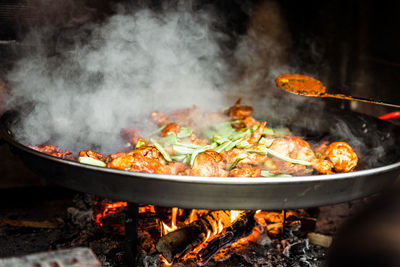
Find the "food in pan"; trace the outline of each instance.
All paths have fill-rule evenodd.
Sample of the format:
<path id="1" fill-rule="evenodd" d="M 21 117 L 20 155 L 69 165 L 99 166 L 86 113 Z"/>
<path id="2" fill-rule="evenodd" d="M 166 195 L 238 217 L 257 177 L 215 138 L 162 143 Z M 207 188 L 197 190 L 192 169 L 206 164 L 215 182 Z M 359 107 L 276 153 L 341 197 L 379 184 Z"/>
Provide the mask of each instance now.
<path id="1" fill-rule="evenodd" d="M 92 150 L 81 150 L 77 159 L 80 163 L 131 171 L 164 174 L 220 177 L 278 177 L 306 175 L 314 173 L 327 174 L 353 171 L 357 165 L 358 159 L 357 155 L 348 143 L 339 141 L 331 143 L 323 142 L 312 148 L 308 142 L 300 137 L 292 135 L 289 130 L 285 128 L 276 129 L 268 127 L 267 121 L 260 122 L 252 117 L 253 107 L 242 105 L 240 99 L 232 106 L 224 111 L 212 113 L 202 113 L 195 107 L 169 113 L 153 112 L 149 116 L 159 129 L 146 139 L 134 128 L 128 128 L 121 130 L 121 136 L 126 140 L 129 150 L 124 152 L 117 152 L 106 156 Z M 71 157 L 71 151 L 62 152 L 57 146 L 44 144 L 30 147 L 39 151 L 58 157 Z"/>

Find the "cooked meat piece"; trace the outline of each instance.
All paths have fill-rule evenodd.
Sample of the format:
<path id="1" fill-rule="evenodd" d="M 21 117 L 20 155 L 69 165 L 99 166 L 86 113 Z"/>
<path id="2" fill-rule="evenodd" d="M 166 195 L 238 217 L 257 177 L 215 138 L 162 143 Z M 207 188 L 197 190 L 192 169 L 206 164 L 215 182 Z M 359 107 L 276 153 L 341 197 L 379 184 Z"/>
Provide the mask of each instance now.
<path id="1" fill-rule="evenodd" d="M 244 118 L 242 121 L 246 128 L 247 126 L 248 128 L 253 126 L 256 125 L 260 124 L 259 122 L 252 117 L 249 116 L 249 117 Z"/>
<path id="2" fill-rule="evenodd" d="M 240 120 L 244 119 L 249 116 L 253 113 L 253 108 L 249 106 L 242 106 L 240 105 L 241 101 L 241 99 L 238 99 L 236 103 L 231 107 L 227 110 L 227 114 L 233 119 L 240 119 Z"/>
<path id="3" fill-rule="evenodd" d="M 324 174 L 334 174 L 334 172 L 332 170 L 334 167 L 333 163 L 331 161 L 327 160 L 326 160 L 316 159 L 313 164 L 313 168 L 316 169 L 319 173 Z"/>
<path id="4" fill-rule="evenodd" d="M 125 170 L 153 173 L 167 173 L 166 162 L 160 152 L 155 148 L 151 146 L 144 146 L 127 153 L 117 153 L 109 155 L 112 160 L 108 162 L 107 167 Z"/>
<path id="5" fill-rule="evenodd" d="M 141 154 L 128 154 L 117 158 L 108 163 L 106 167 L 124 170 L 151 173 L 167 173 L 166 166 L 159 161 L 146 157 Z"/>
<path id="6" fill-rule="evenodd" d="M 234 149 L 227 151 L 221 152 L 221 155 L 226 163 L 230 164 L 234 163 L 236 159 L 241 158 L 242 160 L 237 164 L 246 164 L 244 163 L 256 165 L 260 164 L 264 162 L 268 159 L 268 155 L 263 155 L 256 153 L 251 153 L 246 151 L 242 149 L 234 148 Z"/>
<path id="7" fill-rule="evenodd" d="M 357 155 L 349 144 L 345 142 L 335 142 L 330 144 L 324 154 L 333 164 L 336 171 L 339 172 L 348 172 L 353 171 L 356 166 L 358 162 L 358 158 Z"/>
<path id="8" fill-rule="evenodd" d="M 97 152 L 90 150 L 84 150 L 79 152 L 79 157 L 88 157 L 102 161 L 104 161 L 106 160 L 106 156 L 103 155 Z"/>
<path id="9" fill-rule="evenodd" d="M 323 156 L 328 147 L 329 143 L 328 141 L 324 141 L 316 147 L 314 149 L 315 154 L 318 155 L 320 156 L 318 157 L 325 157 Z"/>
<path id="10" fill-rule="evenodd" d="M 190 172 L 191 175 L 196 176 L 208 176 L 213 177 L 220 176 L 224 177 L 228 175 L 228 173 L 225 169 L 226 166 L 221 155 L 214 151 L 210 150 L 199 154 L 196 158 L 194 162 L 193 167 Z"/>
<path id="11" fill-rule="evenodd" d="M 179 125 L 176 123 L 170 123 L 166 125 L 161 132 L 161 136 L 163 137 L 168 135 L 169 133 L 173 133 L 177 134 L 179 130 Z"/>
<path id="12" fill-rule="evenodd" d="M 115 159 L 119 157 L 122 157 L 127 155 L 127 153 L 123 152 L 118 152 L 110 154 L 109 154 L 107 158 L 107 161 L 113 161 L 111 160 Z"/>
<path id="13" fill-rule="evenodd" d="M 201 140 L 197 138 L 197 136 L 193 134 L 192 134 L 188 137 L 188 141 L 193 144 L 200 145 L 206 145 L 208 144 L 208 140 L 206 139 L 201 139 Z"/>
<path id="14" fill-rule="evenodd" d="M 153 111 L 155 112 L 151 112 L 149 118 L 160 127 L 163 125 L 165 125 L 168 121 L 169 120 L 167 115 L 165 113 L 161 112 Z"/>
<path id="15" fill-rule="evenodd" d="M 267 122 L 265 120 L 264 122 L 260 124 L 256 130 L 250 135 L 250 137 L 244 139 L 244 141 L 246 141 L 250 144 L 254 144 L 258 142 L 262 135 Z"/>
<path id="16" fill-rule="evenodd" d="M 229 172 L 229 176 L 236 177 L 260 177 L 261 173 L 261 169 L 256 167 L 249 164 L 241 164 L 241 165 L 233 169 Z"/>
<path id="17" fill-rule="evenodd" d="M 166 164 L 166 162 L 164 158 L 161 154 L 155 147 L 151 146 L 144 146 L 127 153 L 135 156 L 139 154 L 145 157 L 159 162 L 164 165 Z"/>
<path id="18" fill-rule="evenodd" d="M 46 144 L 42 144 L 37 146 L 29 145 L 28 147 L 30 148 L 46 154 L 60 158 L 64 158 L 69 155 L 73 155 L 71 154 L 73 153 L 68 150 L 64 152 L 61 151 L 61 148 L 58 147 L 54 145 Z"/>
<path id="19" fill-rule="evenodd" d="M 169 171 L 165 174 L 180 175 L 184 175 L 186 170 L 188 170 L 190 166 L 186 164 L 180 162 L 176 162 L 170 162 L 166 167 L 167 171 Z"/>
<path id="20" fill-rule="evenodd" d="M 140 136 L 138 131 L 136 129 L 132 128 L 123 128 L 122 130 L 121 128 L 120 134 L 124 141 L 125 141 L 129 144 L 127 145 L 133 148 L 136 144 Z"/>
<path id="21" fill-rule="evenodd" d="M 290 158 L 295 159 L 301 160 L 309 162 L 314 162 L 316 158 L 309 144 L 305 141 L 298 137 L 287 136 L 274 140 L 269 148 L 274 151 L 282 155 Z M 276 168 L 269 171 L 272 173 L 284 173 L 296 175 L 303 175 L 306 169 L 307 169 L 305 165 L 295 164 L 273 157 L 272 160 Z"/>

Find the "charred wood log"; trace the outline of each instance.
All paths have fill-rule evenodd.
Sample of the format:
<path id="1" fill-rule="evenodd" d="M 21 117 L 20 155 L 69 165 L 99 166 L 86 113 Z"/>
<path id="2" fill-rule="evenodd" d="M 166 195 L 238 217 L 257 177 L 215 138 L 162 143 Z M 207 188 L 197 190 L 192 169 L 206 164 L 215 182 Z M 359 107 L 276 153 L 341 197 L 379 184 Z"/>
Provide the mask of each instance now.
<path id="1" fill-rule="evenodd" d="M 167 261 L 172 262 L 175 257 L 179 257 L 183 256 L 205 240 L 208 231 L 213 231 L 213 226 L 220 221 L 224 228 L 231 225 L 230 218 L 230 211 L 213 211 L 208 214 L 193 222 L 188 225 L 167 234 L 159 239 L 156 245 L 157 251 L 162 254 Z"/>
<path id="2" fill-rule="evenodd" d="M 225 233 L 217 237 L 210 241 L 208 245 L 198 253 L 197 257 L 199 265 L 203 265 L 207 263 L 217 252 L 223 248 L 228 246 L 235 242 L 239 239 L 246 236 L 250 235 L 256 223 L 254 217 L 255 211 L 251 211 L 249 212 L 245 212 L 234 221 L 231 226 L 226 229 Z"/>

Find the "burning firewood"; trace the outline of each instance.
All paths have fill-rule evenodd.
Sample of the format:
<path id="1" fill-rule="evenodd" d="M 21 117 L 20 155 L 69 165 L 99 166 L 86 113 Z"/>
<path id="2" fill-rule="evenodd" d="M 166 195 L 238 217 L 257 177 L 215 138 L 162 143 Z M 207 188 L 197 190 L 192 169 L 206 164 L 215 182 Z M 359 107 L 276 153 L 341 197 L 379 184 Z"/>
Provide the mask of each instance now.
<path id="1" fill-rule="evenodd" d="M 240 216 L 226 229 L 225 233 L 211 240 L 207 246 L 199 252 L 197 256 L 199 265 L 203 265 L 207 263 L 219 250 L 230 245 L 238 240 L 243 237 L 250 235 L 256 223 L 254 217 L 255 211 L 250 211 L 244 213 Z"/>
<path id="2" fill-rule="evenodd" d="M 225 228 L 231 225 L 230 215 L 229 211 L 225 211 L 212 211 L 206 215 L 195 221 L 179 229 L 169 233 L 159 239 L 156 245 L 157 251 L 162 254 L 167 261 L 172 262 L 175 257 L 180 257 L 184 255 L 200 244 L 206 239 L 207 233 L 213 231 L 213 225 L 220 224 Z"/>

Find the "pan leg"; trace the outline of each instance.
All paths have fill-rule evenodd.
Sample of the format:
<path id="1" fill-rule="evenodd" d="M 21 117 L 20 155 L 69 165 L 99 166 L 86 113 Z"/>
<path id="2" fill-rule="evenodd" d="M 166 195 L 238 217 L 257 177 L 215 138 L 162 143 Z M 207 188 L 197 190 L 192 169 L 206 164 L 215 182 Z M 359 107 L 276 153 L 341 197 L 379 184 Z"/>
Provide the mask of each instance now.
<path id="1" fill-rule="evenodd" d="M 127 203 L 127 207 L 125 223 L 125 231 L 126 253 L 126 258 L 127 266 L 132 267 L 136 267 L 137 265 L 136 259 L 137 257 L 137 237 L 138 215 L 138 204 L 134 203 Z"/>

